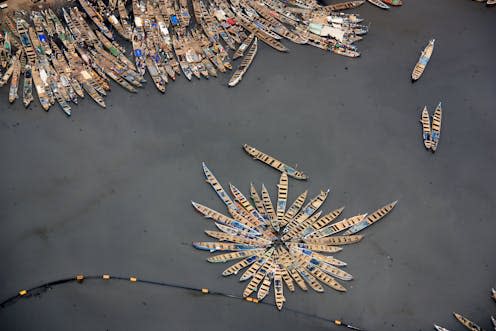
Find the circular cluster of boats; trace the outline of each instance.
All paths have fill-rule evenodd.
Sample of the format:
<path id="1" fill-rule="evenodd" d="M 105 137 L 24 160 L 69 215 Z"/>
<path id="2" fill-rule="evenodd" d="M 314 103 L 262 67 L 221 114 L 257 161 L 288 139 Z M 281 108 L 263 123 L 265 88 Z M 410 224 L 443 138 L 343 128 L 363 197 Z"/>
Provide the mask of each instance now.
<path id="1" fill-rule="evenodd" d="M 358 233 L 386 216 L 396 206 L 396 200 L 369 214 L 360 214 L 336 222 L 345 207 L 339 208 L 323 215 L 319 210 L 329 195 L 329 190 L 322 191 L 306 204 L 307 191 L 301 193 L 289 207 L 288 200 L 288 178 L 307 179 L 305 174 L 248 145 L 244 145 L 245 151 L 254 158 L 282 172 L 277 187 L 277 202 L 273 203 L 267 189 L 263 184 L 259 193 L 254 185 L 250 185 L 250 201 L 238 188 L 230 184 L 231 197 L 225 190 L 209 168 L 203 163 L 203 170 L 207 181 L 226 205 L 228 214 L 224 214 L 196 202 L 192 202 L 195 209 L 207 218 L 212 220 L 219 231 L 206 230 L 205 234 L 219 241 L 209 242 L 194 242 L 193 246 L 198 249 L 221 253 L 207 258 L 210 263 L 225 263 L 231 261 L 238 261 L 223 271 L 222 276 L 232 276 L 242 272 L 240 281 L 246 281 L 243 297 L 247 300 L 257 302 L 264 299 L 273 285 L 276 307 L 281 310 L 285 301 L 284 288 L 294 293 L 296 286 L 305 292 L 310 288 L 318 292 L 324 292 L 324 285 L 342 293 L 347 289 L 338 281 L 350 281 L 354 276 L 342 269 L 348 264 L 330 255 L 340 252 L 344 245 L 358 243 L 364 237 Z"/>

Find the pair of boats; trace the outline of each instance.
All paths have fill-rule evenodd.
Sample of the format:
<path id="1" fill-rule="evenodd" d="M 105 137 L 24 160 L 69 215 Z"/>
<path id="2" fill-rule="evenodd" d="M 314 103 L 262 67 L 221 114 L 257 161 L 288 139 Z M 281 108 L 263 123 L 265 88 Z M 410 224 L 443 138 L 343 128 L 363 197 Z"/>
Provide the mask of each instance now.
<path id="1" fill-rule="evenodd" d="M 319 210 L 329 195 L 329 190 L 322 191 L 306 204 L 307 190 L 299 195 L 291 205 L 288 204 L 288 176 L 292 172 L 286 172 L 283 163 L 272 162 L 272 166 L 282 171 L 277 188 L 277 199 L 274 205 L 264 184 L 258 192 L 254 185 L 250 185 L 250 197 L 246 197 L 238 188 L 230 184 L 230 194 L 226 191 L 204 162 L 203 169 L 206 179 L 227 207 L 228 214 L 224 214 L 196 202 L 192 202 L 194 208 L 205 217 L 213 221 L 218 231 L 209 230 L 205 231 L 206 235 L 217 240 L 212 242 L 192 242 L 196 249 L 221 253 L 210 257 L 206 261 L 214 263 L 237 261 L 222 272 L 223 277 L 241 274 L 240 281 L 247 281 L 242 297 L 252 300 L 263 300 L 273 287 L 276 307 L 280 310 L 286 301 L 285 290 L 292 292 L 298 287 L 305 292 L 310 288 L 318 292 L 324 292 L 324 285 L 341 292 L 347 291 L 340 281 L 351 281 L 354 277 L 343 269 L 347 263 L 329 255 L 341 251 L 343 246 L 360 242 L 363 236 L 358 233 L 386 216 L 396 206 L 396 201 L 378 209 L 369 215 L 363 214 L 337 221 L 344 208 L 340 208 L 323 215 Z M 250 149 L 258 159 L 271 164 L 270 157 L 255 150 Z M 245 145 L 245 150 L 250 146 Z"/>
<path id="2" fill-rule="evenodd" d="M 454 316 L 458 322 L 462 324 L 467 330 L 472 331 L 484 331 L 481 327 L 467 318 L 462 315 L 458 313 L 454 313 Z M 438 325 L 434 324 L 435 329 L 438 331 L 449 331 L 449 330 L 445 328 Z M 496 318 L 493 316 L 491 316 L 491 321 L 495 331 L 496 329 Z M 492 292 L 492 297 L 496 302 L 496 291 L 493 287 Z"/>
<path id="3" fill-rule="evenodd" d="M 432 117 L 432 125 L 430 116 L 426 105 L 422 111 L 420 122 L 421 122 L 423 131 L 422 136 L 424 143 L 425 148 L 434 152 L 436 151 L 439 143 L 440 135 L 441 131 L 442 115 L 442 106 L 440 101 L 436 108 Z"/>

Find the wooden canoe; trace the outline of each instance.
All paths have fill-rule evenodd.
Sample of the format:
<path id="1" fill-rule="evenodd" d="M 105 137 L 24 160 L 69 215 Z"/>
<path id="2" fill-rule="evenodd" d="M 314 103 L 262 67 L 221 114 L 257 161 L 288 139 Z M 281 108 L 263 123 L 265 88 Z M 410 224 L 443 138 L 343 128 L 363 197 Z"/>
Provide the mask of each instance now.
<path id="1" fill-rule="evenodd" d="M 399 6 L 403 5 L 402 0 L 381 0 L 388 5 L 395 6 Z"/>
<path id="2" fill-rule="evenodd" d="M 382 1 L 380 0 L 368 0 L 368 2 L 382 9 L 389 9 L 390 7 Z"/>
<path id="3" fill-rule="evenodd" d="M 397 201 L 395 201 L 375 211 L 371 214 L 369 214 L 367 218 L 360 222 L 356 224 L 343 233 L 344 236 L 354 234 L 362 230 L 375 223 L 381 219 L 385 216 L 394 208 L 397 203 Z"/>
<path id="4" fill-rule="evenodd" d="M 328 6 L 332 11 L 339 11 L 356 8 L 364 4 L 366 2 L 363 0 L 359 1 L 349 1 L 340 3 L 332 4 Z"/>
<path id="5" fill-rule="evenodd" d="M 250 48 L 237 69 L 231 78 L 228 83 L 228 86 L 233 87 L 237 85 L 241 80 L 253 61 L 258 49 L 258 38 L 255 38 Z"/>
<path id="6" fill-rule="evenodd" d="M 250 46 L 253 41 L 255 37 L 255 34 L 252 33 L 246 37 L 240 45 L 233 55 L 233 60 L 234 60 L 243 56 L 246 49 Z"/>
<path id="7" fill-rule="evenodd" d="M 434 47 L 435 39 L 431 39 L 428 44 L 422 52 L 420 57 L 417 63 L 414 68 L 411 77 L 413 82 L 419 79 L 422 75 L 432 55 Z"/>
<path id="8" fill-rule="evenodd" d="M 470 331 L 483 331 L 483 330 L 480 326 L 473 322 L 468 319 L 460 314 L 456 313 L 454 313 L 455 318 Z"/>
<path id="9" fill-rule="evenodd" d="M 251 146 L 244 143 L 243 147 L 246 153 L 247 153 L 255 159 L 257 159 L 278 170 L 282 172 L 286 172 L 290 176 L 294 178 L 304 180 L 308 179 L 308 176 L 302 172 L 297 170 L 278 160 L 267 154 L 266 154 Z"/>
<path id="10" fill-rule="evenodd" d="M 422 111 L 420 122 L 422 123 L 422 129 L 423 131 L 422 136 L 425 148 L 430 149 L 432 145 L 431 136 L 431 129 L 430 116 L 428 112 L 426 105 Z"/>
<path id="11" fill-rule="evenodd" d="M 451 331 L 443 327 L 439 326 L 435 324 L 434 323 L 434 328 L 438 331 Z"/>
<path id="12" fill-rule="evenodd" d="M 28 63 L 25 67 L 24 71 L 23 92 L 23 103 L 26 108 L 28 107 L 33 100 L 33 92 L 32 85 L 33 83 L 31 66 Z"/>
<path id="13" fill-rule="evenodd" d="M 442 108 L 441 101 L 436 108 L 432 120 L 432 142 L 431 149 L 434 153 L 437 149 L 440 137 L 441 130 L 442 114 Z"/>

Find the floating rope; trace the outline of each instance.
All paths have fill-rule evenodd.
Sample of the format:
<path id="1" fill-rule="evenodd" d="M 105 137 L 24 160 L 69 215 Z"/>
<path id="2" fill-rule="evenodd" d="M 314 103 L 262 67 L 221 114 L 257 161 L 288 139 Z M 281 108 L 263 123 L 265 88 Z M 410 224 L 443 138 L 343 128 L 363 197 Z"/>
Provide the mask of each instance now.
<path id="1" fill-rule="evenodd" d="M 0 309 L 4 309 L 9 306 L 14 304 L 24 298 L 29 298 L 53 287 L 64 284 L 74 282 L 81 283 L 85 280 L 102 280 L 106 281 L 115 280 L 126 281 L 134 283 L 139 283 L 165 287 L 181 289 L 188 291 L 199 292 L 205 295 L 209 295 L 220 296 L 268 306 L 274 306 L 271 303 L 260 301 L 255 298 L 250 297 L 244 298 L 240 296 L 211 290 L 207 288 L 197 288 L 184 285 L 148 280 L 140 279 L 135 276 L 126 277 L 114 276 L 110 276 L 109 274 L 86 276 L 79 274 L 74 277 L 62 279 L 45 283 L 29 289 L 22 289 L 15 295 L 6 299 L 0 303 Z M 287 311 L 313 319 L 321 320 L 327 323 L 357 331 L 364 331 L 366 330 L 348 324 L 341 320 L 337 319 L 330 319 L 298 310 L 289 308 L 285 308 L 284 311 Z"/>

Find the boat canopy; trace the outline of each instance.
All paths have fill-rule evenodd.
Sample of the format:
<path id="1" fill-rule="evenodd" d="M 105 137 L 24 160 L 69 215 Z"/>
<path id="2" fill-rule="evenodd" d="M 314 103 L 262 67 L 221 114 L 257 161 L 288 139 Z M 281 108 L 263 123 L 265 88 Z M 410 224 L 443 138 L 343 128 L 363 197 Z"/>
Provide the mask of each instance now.
<path id="1" fill-rule="evenodd" d="M 179 25 L 179 21 L 176 15 L 172 15 L 170 18 L 171 23 L 175 26 Z"/>

